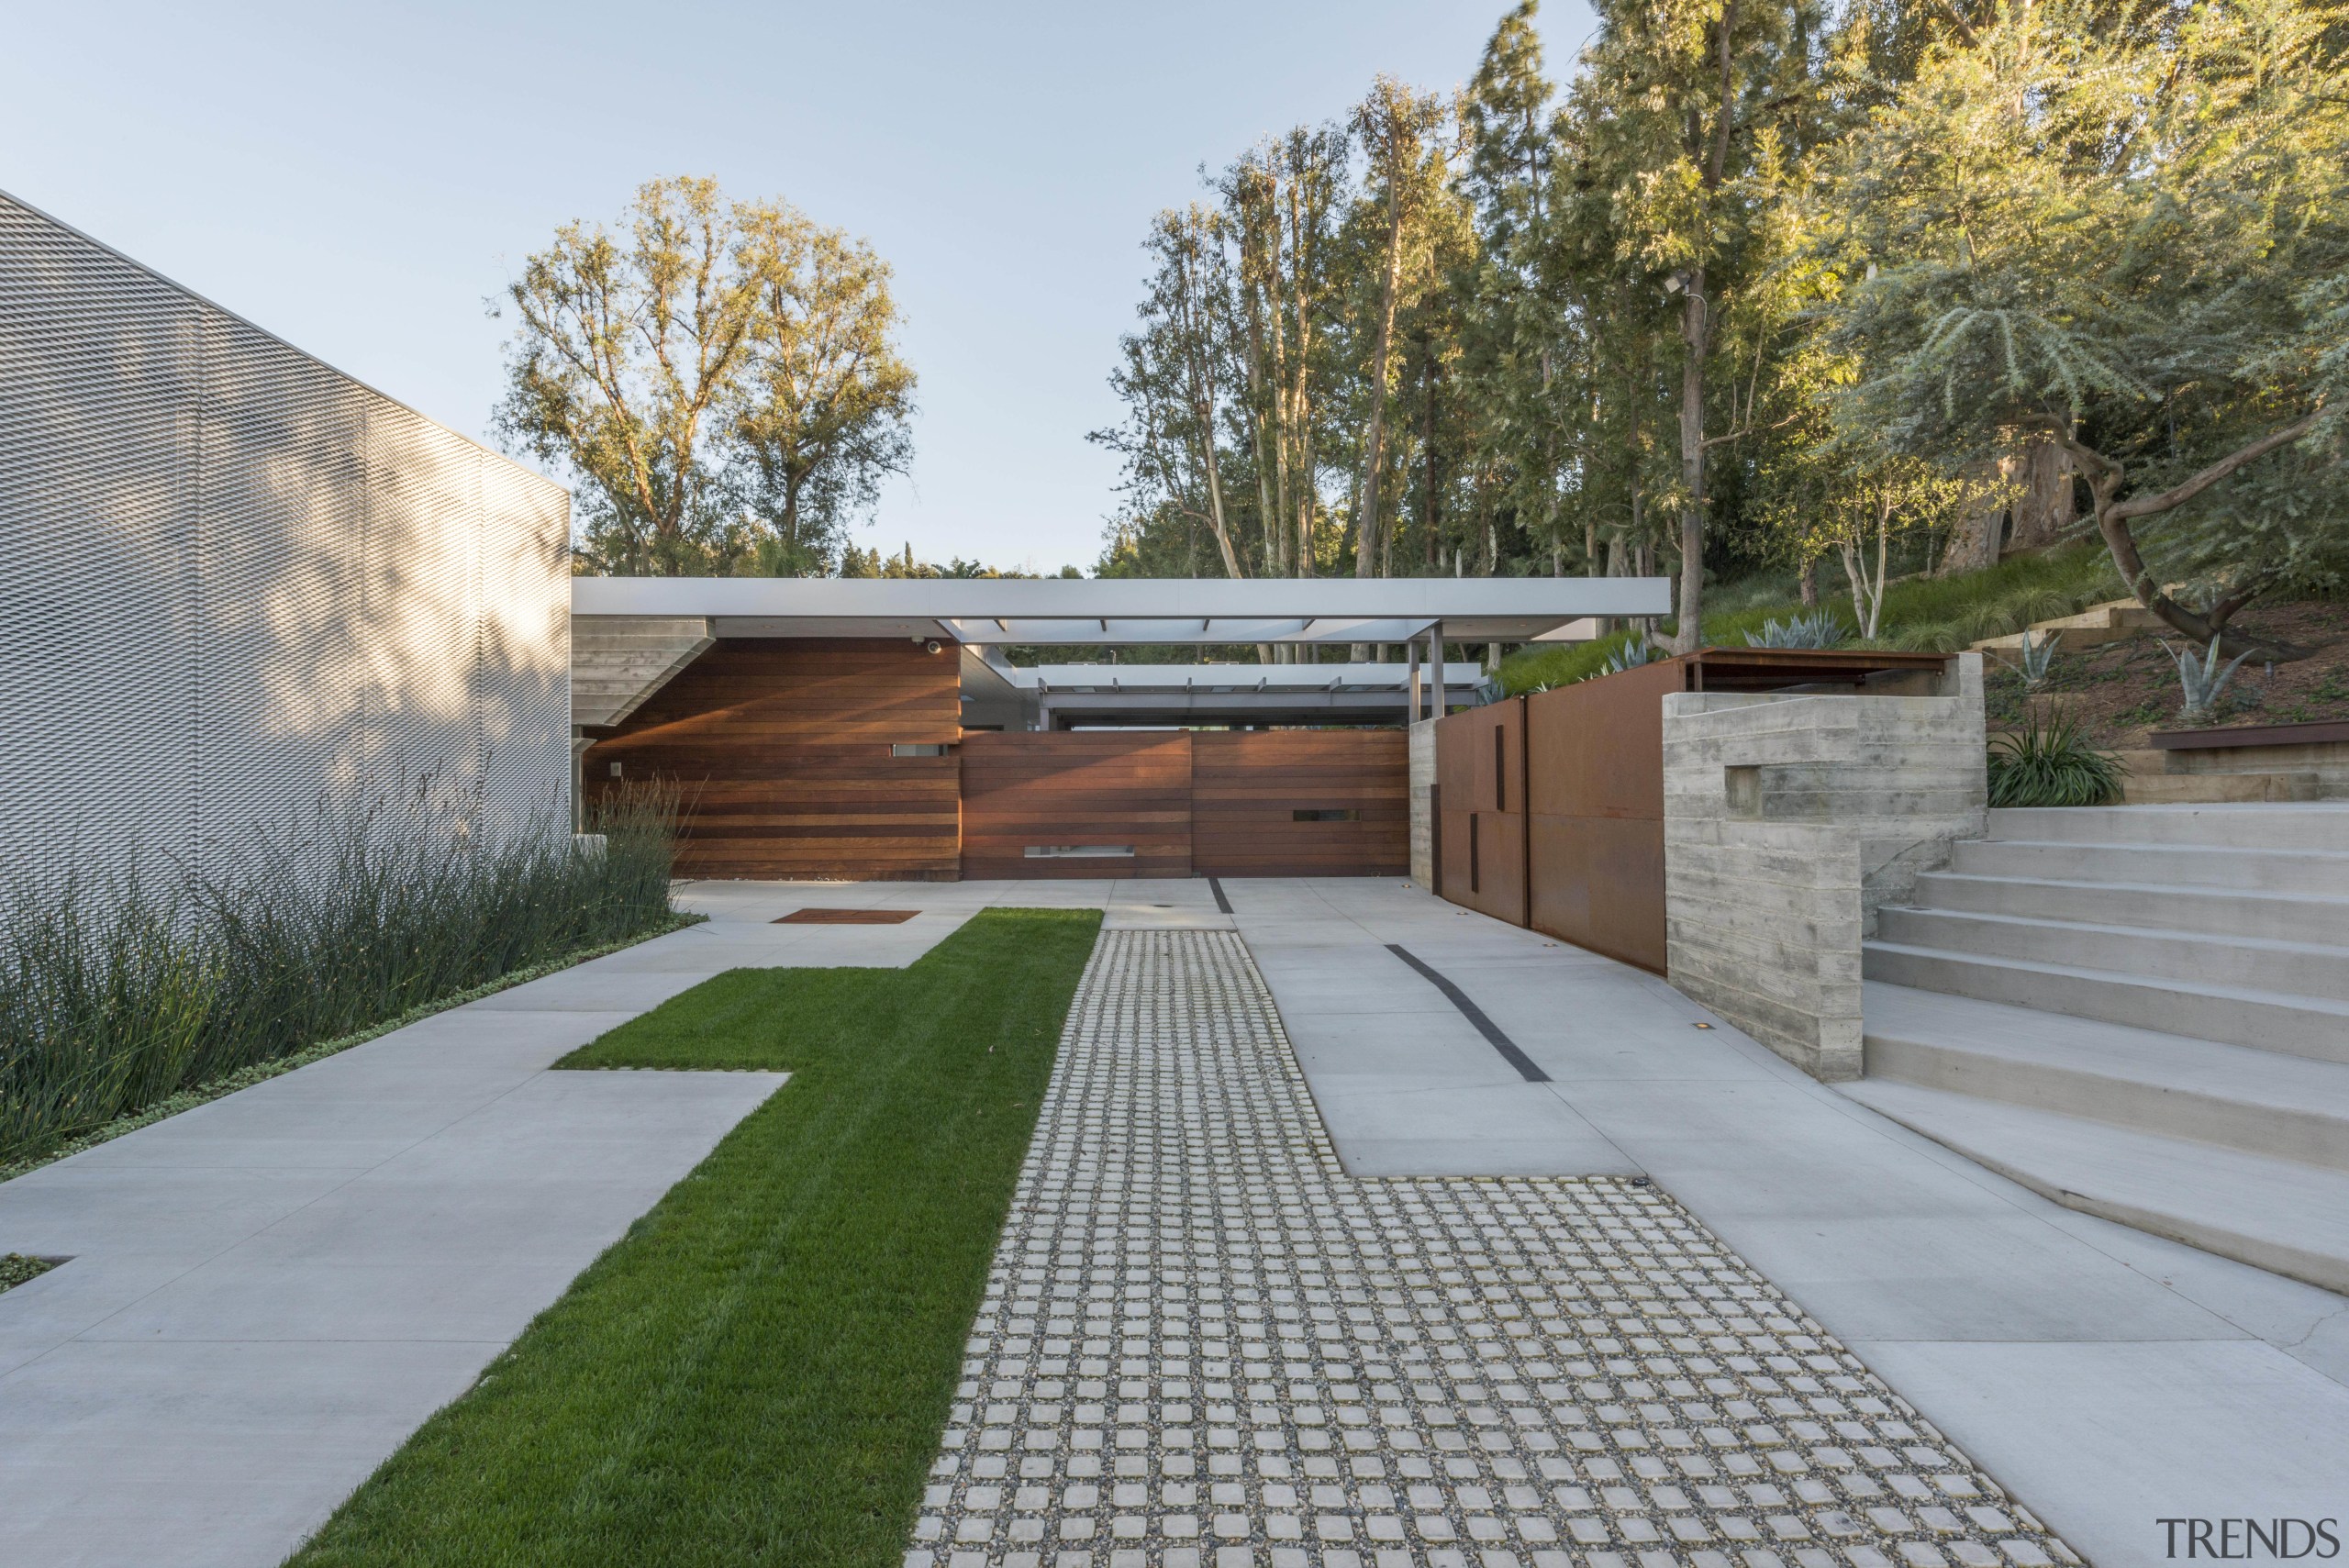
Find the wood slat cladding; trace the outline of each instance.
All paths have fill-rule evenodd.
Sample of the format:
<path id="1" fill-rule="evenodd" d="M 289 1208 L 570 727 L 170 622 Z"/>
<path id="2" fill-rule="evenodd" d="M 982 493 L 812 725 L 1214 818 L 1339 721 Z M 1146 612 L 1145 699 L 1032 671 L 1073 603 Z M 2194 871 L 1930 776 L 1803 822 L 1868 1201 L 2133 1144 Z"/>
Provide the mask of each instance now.
<path id="1" fill-rule="evenodd" d="M 1526 857 L 1525 705 L 1520 697 L 1445 717 L 1437 727 L 1437 779 L 1441 809 L 1436 828 L 1442 837 L 1440 895 L 1453 902 L 1520 926 L 1529 924 Z"/>
<path id="2" fill-rule="evenodd" d="M 1192 871 L 1192 748 L 1186 732 L 974 732 L 962 738 L 963 808 L 962 873 L 966 878 L 1045 878 L 1190 875 Z M 1034 857 L 1029 848 L 1115 848 L 1131 846 L 1132 857 Z"/>
<path id="3" fill-rule="evenodd" d="M 628 779 L 673 778 L 693 797 L 692 815 L 681 841 L 677 873 L 690 876 L 761 878 L 952 879 L 960 868 L 960 769 L 957 756 L 894 757 L 891 744 L 949 744 L 960 740 L 960 666 L 951 649 L 935 654 L 904 639 L 724 639 L 703 653 L 586 753 L 582 770 L 588 796 L 611 785 L 610 765 L 618 762 Z"/>
<path id="4" fill-rule="evenodd" d="M 1408 875 L 1409 823 L 1408 735 L 1399 730 L 1197 732 L 1191 739 L 1192 867 L 1197 875 Z M 1297 820 L 1299 812 L 1354 812 L 1351 819 Z"/>

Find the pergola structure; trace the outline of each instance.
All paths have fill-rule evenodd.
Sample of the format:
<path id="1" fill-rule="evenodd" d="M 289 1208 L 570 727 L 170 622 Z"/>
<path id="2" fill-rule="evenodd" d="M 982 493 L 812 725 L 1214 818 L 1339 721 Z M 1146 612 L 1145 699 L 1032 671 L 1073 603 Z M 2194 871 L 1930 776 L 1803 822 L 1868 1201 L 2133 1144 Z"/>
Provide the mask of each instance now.
<path id="1" fill-rule="evenodd" d="M 968 704 L 1017 703 L 1021 724 L 1048 728 L 1057 723 L 1323 723 L 1418 717 L 1474 697 L 1474 685 L 1445 667 L 1444 644 L 1586 640 L 1603 619 L 1668 615 L 1672 585 L 1665 578 L 1350 579 L 829 579 L 584 577 L 573 581 L 574 722 L 613 725 L 712 643 L 724 639 L 907 639 L 960 645 Z M 1315 651 L 1330 644 L 1407 647 L 1408 660 L 1377 663 L 1070 665 L 1015 669 L 995 651 L 1005 647 L 1274 646 Z"/>

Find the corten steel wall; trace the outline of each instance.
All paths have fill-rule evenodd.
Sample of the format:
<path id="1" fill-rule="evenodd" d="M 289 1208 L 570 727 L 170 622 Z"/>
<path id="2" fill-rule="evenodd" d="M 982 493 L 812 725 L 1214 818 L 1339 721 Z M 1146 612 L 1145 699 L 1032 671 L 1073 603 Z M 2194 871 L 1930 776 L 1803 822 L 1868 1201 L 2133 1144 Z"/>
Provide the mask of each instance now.
<path id="1" fill-rule="evenodd" d="M 967 878 L 1041 878 L 1191 875 L 1192 870 L 1192 749 L 1188 733 L 1155 731 L 1087 731 L 1080 732 L 972 732 L 961 746 L 963 804 L 962 874 Z M 1070 847 L 1131 848 L 1130 856 L 1030 857 L 1028 849 Z"/>
<path id="2" fill-rule="evenodd" d="M 1408 735 L 1401 729 L 1198 732 L 1191 735 L 1192 867 L 1195 874 L 1233 876 L 1408 875 L 1409 855 Z M 1351 812 L 1354 816 L 1336 820 L 1297 820 L 1298 813 Z"/>
<path id="3" fill-rule="evenodd" d="M 257 826 L 302 824 L 325 806 L 358 806 L 430 780 L 461 797 L 477 789 L 490 829 L 569 822 L 567 495 L 559 487 L 441 428 L 33 209 L 0 195 L 0 838 L 17 872 L 71 862 L 85 870 L 162 862 L 217 870 Z"/>
<path id="4" fill-rule="evenodd" d="M 726 878 L 952 879 L 959 869 L 957 756 L 893 756 L 893 744 L 950 745 L 960 738 L 959 662 L 951 649 L 935 654 L 907 639 L 720 639 L 586 751 L 581 766 L 588 800 L 629 779 L 665 778 L 684 787 L 690 806 L 678 860 L 680 874 Z"/>
<path id="5" fill-rule="evenodd" d="M 1665 874 L 1663 782 L 1663 695 L 1684 689 L 1687 676 L 1680 661 L 1666 661 L 1526 697 L 1529 739 L 1531 925 L 1577 946 L 1661 973 L 1666 962 Z"/>
<path id="6" fill-rule="evenodd" d="M 1437 831 L 1441 834 L 1439 894 L 1447 900 L 1520 926 L 1527 924 L 1525 703 L 1523 698 L 1512 698 L 1444 717 L 1437 722 Z"/>

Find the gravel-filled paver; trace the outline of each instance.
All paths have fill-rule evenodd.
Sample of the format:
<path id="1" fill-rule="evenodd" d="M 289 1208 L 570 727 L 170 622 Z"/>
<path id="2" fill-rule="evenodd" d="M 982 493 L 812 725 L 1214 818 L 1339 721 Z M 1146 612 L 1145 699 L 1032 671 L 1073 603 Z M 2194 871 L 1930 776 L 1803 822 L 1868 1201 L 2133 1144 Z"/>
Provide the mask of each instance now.
<path id="1" fill-rule="evenodd" d="M 972 1340 L 961 1390 L 907 1558 L 908 1568 L 1823 1568 L 2071 1562 L 2078 1560 L 1842 1346 L 1662 1192 L 1629 1178 L 1363 1179 L 1340 1169 L 1261 978 L 1237 935 L 1221 931 L 1111 931 L 1103 935 L 1077 998 Z"/>

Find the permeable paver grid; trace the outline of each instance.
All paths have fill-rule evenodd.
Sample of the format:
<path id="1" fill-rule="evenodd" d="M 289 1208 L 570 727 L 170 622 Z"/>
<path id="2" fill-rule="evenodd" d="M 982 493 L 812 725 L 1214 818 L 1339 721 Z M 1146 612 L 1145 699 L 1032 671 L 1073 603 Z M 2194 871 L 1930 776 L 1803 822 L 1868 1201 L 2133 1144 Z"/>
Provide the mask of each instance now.
<path id="1" fill-rule="evenodd" d="M 908 1568 L 1826 1568 L 2078 1561 L 1838 1343 L 1662 1193 L 1620 1178 L 1382 1180 L 1348 1177 L 1335 1159 L 1263 982 L 1234 933 L 1106 932 L 1076 1001 L 969 1349 L 963 1384 L 907 1554 Z"/>

